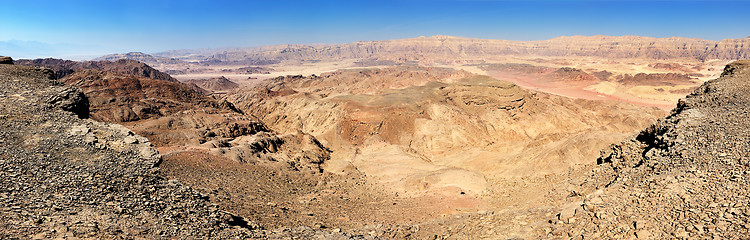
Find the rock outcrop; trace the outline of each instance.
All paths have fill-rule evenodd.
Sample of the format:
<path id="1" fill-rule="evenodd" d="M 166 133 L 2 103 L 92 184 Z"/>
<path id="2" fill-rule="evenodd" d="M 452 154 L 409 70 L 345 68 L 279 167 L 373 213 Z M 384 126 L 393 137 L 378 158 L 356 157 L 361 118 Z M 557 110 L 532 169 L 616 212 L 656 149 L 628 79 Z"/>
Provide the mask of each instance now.
<path id="1" fill-rule="evenodd" d="M 81 103 L 90 103 L 90 115 L 93 120 L 124 124 L 135 132 L 148 138 L 158 147 L 198 147 L 240 162 L 275 165 L 290 169 L 320 172 L 320 166 L 329 156 L 329 150 L 319 144 L 313 137 L 300 133 L 292 133 L 278 136 L 253 116 L 243 114 L 230 103 L 206 95 L 194 86 L 166 79 L 148 77 L 166 75 L 142 63 L 126 60 L 94 62 L 76 62 L 54 59 L 42 59 L 25 62 L 24 65 L 37 63 L 41 66 L 50 66 L 58 69 L 75 71 L 67 74 L 59 80 L 84 92 L 63 92 L 71 96 L 51 96 L 51 101 L 55 101 L 65 108 L 74 108 L 78 106 L 66 103 L 67 98 L 83 97 L 89 100 Z M 89 115 L 89 105 L 85 105 L 86 113 L 80 112 L 84 118 Z"/>
<path id="2" fill-rule="evenodd" d="M 0 187 L 0 202 L 0 236 L 7 239 L 23 236 L 30 238 L 179 238 L 201 236 L 222 238 L 234 236 L 252 237 L 252 225 L 239 217 L 220 211 L 201 194 L 177 182 L 168 181 L 154 174 L 161 158 L 148 140 L 119 125 L 103 123 L 79 118 L 77 110 L 85 106 L 84 98 L 66 98 L 62 101 L 49 101 L 49 96 L 68 96 L 81 91 L 51 80 L 51 70 L 30 67 L 2 65 L 0 69 L 0 119 Z M 69 109 L 69 105 L 82 107 Z"/>
<path id="3" fill-rule="evenodd" d="M 730 239 L 747 237 L 750 232 L 750 200 L 747 186 L 750 182 L 750 156 L 747 151 L 750 147 L 749 119 L 750 101 L 750 61 L 744 60 L 729 64 L 720 78 L 708 81 L 680 102 L 670 115 L 660 120 L 636 136 L 604 151 L 598 161 L 600 165 L 581 185 L 590 191 L 570 217 L 577 218 L 575 222 L 561 221 L 552 228 L 549 236 L 558 235 L 576 238 L 625 238 L 636 237 L 640 239 L 689 238 L 707 239 L 712 238 Z"/>
<path id="4" fill-rule="evenodd" d="M 585 150 L 602 148 L 635 130 L 646 125 L 659 114 L 659 110 L 598 101 L 574 100 L 546 94 L 529 92 L 511 83 L 452 69 L 417 67 L 391 67 L 389 68 L 342 70 L 315 76 L 288 76 L 265 80 L 249 89 L 239 90 L 227 98 L 243 111 L 260 117 L 270 128 L 283 133 L 293 133 L 299 131 L 313 135 L 334 152 L 325 170 L 336 173 L 356 169 L 403 193 L 438 191 L 479 193 L 487 189 L 487 179 L 511 178 L 554 173 L 583 162 L 584 156 L 595 158 L 599 152 Z M 569 70 L 571 76 L 581 76 L 579 71 Z"/>
<path id="5" fill-rule="evenodd" d="M 87 69 L 116 73 L 116 74 L 129 75 L 173 82 L 179 82 L 167 74 L 159 71 L 141 62 L 135 60 L 123 59 L 115 61 L 92 61 L 80 62 L 68 60 L 49 58 L 45 59 L 23 60 L 14 61 L 18 65 L 37 66 L 49 68 L 53 70 L 57 79 L 62 79 L 75 72 Z"/>
<path id="6" fill-rule="evenodd" d="M 7 239 L 29 238 L 34 239 L 66 238 L 121 239 L 183 239 L 204 238 L 229 239 L 372 239 L 371 236 L 354 236 L 338 231 L 334 232 L 302 226 L 291 229 L 266 230 L 243 217 L 227 212 L 209 200 L 209 196 L 177 181 L 165 179 L 159 168 L 163 159 L 149 140 L 120 125 L 81 118 L 79 110 L 86 106 L 85 98 L 78 98 L 82 90 L 55 81 L 53 72 L 48 69 L 25 66 L 0 65 L 0 125 L 0 238 Z M 281 146 L 269 143 L 275 141 L 294 141 L 287 138 L 276 138 L 268 132 L 262 132 L 267 139 L 252 141 L 256 151 L 278 151 Z M 246 129 L 236 124 L 229 124 L 227 133 L 218 133 L 227 136 L 245 136 L 258 129 Z M 301 135 L 303 141 L 317 142 L 308 135 Z M 303 155 L 305 151 L 293 151 Z"/>
<path id="7" fill-rule="evenodd" d="M 227 91 L 239 88 L 240 85 L 228 79 L 223 76 L 220 77 L 204 79 L 195 79 L 184 81 L 183 82 L 187 84 L 194 84 L 199 87 L 206 90 L 215 92 L 220 91 Z"/>
<path id="8" fill-rule="evenodd" d="M 691 77 L 687 74 L 669 73 L 653 73 L 649 74 L 645 73 L 639 73 L 634 75 L 627 74 L 614 77 L 615 80 L 621 83 L 626 85 L 643 86 L 665 86 L 686 85 L 700 83 L 697 79 Z"/>
<path id="9" fill-rule="evenodd" d="M 10 57 L 4 56 L 0 56 L 0 64 L 14 64 L 13 59 Z"/>

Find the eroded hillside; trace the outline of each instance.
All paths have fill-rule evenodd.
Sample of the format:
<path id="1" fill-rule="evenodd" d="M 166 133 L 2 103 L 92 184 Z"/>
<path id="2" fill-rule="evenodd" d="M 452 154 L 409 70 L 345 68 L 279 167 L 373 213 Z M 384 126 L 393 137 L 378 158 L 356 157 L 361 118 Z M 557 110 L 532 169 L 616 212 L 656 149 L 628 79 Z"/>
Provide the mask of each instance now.
<path id="1" fill-rule="evenodd" d="M 222 211 L 206 200 L 205 196 L 187 186 L 161 178 L 154 172 L 161 158 L 148 140 L 119 125 L 103 123 L 81 118 L 88 111 L 85 97 L 80 90 L 52 81 L 53 73 L 47 69 L 0 64 L 0 101 L 2 105 L 0 127 L 0 177 L 2 209 L 0 213 L 0 235 L 4 238 L 94 238 L 133 237 L 156 238 L 202 236 L 223 238 L 233 236 L 252 237 L 251 226 L 241 218 Z M 85 109 L 85 111 L 70 112 L 74 109 Z"/>
<path id="2" fill-rule="evenodd" d="M 581 202 L 571 207 L 572 211 L 561 220 L 552 230 L 553 235 L 591 238 L 620 238 L 635 237 L 646 239 L 681 238 L 714 238 L 731 239 L 747 237 L 750 211 L 747 206 L 749 201 L 747 191 L 750 156 L 747 151 L 750 134 L 747 129 L 750 104 L 750 61 L 744 60 L 728 64 L 720 78 L 706 83 L 682 100 L 669 116 L 660 120 L 634 137 L 604 151 L 598 161 L 600 165 L 581 185 L 590 193 L 580 198 Z"/>
<path id="3" fill-rule="evenodd" d="M 556 213 L 555 200 L 546 199 L 547 192 L 565 184 L 569 169 L 584 169 L 591 166 L 601 149 L 626 137 L 649 124 L 663 113 L 659 110 L 614 102 L 579 100 L 524 90 L 511 83 L 452 69 L 417 67 L 393 67 L 376 69 L 345 70 L 314 76 L 289 76 L 270 79 L 228 97 L 240 110 L 258 117 L 272 129 L 281 132 L 302 132 L 311 134 L 332 151 L 331 158 L 323 166 L 324 172 L 342 176 L 364 175 L 363 184 L 378 186 L 391 194 L 384 201 L 392 201 L 395 207 L 379 206 L 379 212 L 386 213 L 414 203 L 422 206 L 401 214 L 411 221 L 392 221 L 400 218 L 387 218 L 388 214 L 372 214 L 371 219 L 387 219 L 400 231 L 412 232 L 414 223 L 422 229 L 411 234 L 420 238 L 433 234 L 456 234 L 441 226 L 447 222 L 459 224 L 467 219 L 451 220 L 448 216 L 513 218 L 515 214 L 529 216 L 529 221 L 547 221 L 537 215 Z M 529 236 L 535 229 L 528 225 L 504 225 L 501 231 L 486 236 Z M 573 176 L 579 176 L 583 170 L 573 170 Z M 485 215 L 493 211 L 503 211 L 497 214 Z M 482 236 L 478 231 L 469 236 Z M 442 207 L 433 206 L 435 200 Z"/>
<path id="4" fill-rule="evenodd" d="M 562 37 L 541 41 L 517 41 L 474 39 L 445 36 L 434 36 L 417 38 L 332 45 L 282 45 L 251 48 L 183 50 L 148 55 L 133 53 L 108 56 L 101 59 L 155 59 L 165 56 L 183 59 L 178 63 L 152 61 L 153 66 L 181 80 L 209 81 L 214 78 L 225 77 L 243 86 L 251 86 L 264 79 L 288 75 L 317 75 L 338 70 L 361 68 L 379 68 L 397 66 L 427 66 L 459 69 L 512 82 L 524 88 L 568 97 L 595 100 L 613 100 L 669 110 L 679 98 L 690 92 L 705 81 L 718 77 L 724 65 L 733 60 L 748 57 L 748 39 L 729 39 L 718 41 L 683 38 L 654 38 L 631 36 L 584 36 Z"/>
<path id="5" fill-rule="evenodd" d="M 3 174 L 19 178 L 22 182 L 5 181 L 8 208 L 2 210 L 8 236 L 34 233 L 41 237 L 105 237 L 127 235 L 147 237 L 192 236 L 286 238 L 292 237 L 351 238 L 546 238 L 575 237 L 594 238 L 737 237 L 747 233 L 744 203 L 745 133 L 747 61 L 727 65 L 721 78 L 702 85 L 664 119 L 649 127 L 664 111 L 616 101 L 574 99 L 541 91 L 531 91 L 505 80 L 450 68 L 415 66 L 345 69 L 314 75 L 292 75 L 266 79 L 239 89 L 225 78 L 183 84 L 148 66 L 134 61 L 98 62 L 72 62 L 48 59 L 24 62 L 53 68 L 65 73 L 20 66 L 3 66 L 7 89 L 3 95 L 5 109 L 2 141 L 24 147 L 6 149 Z M 647 67 L 683 72 L 631 74 L 622 72 L 513 63 L 475 65 L 505 78 L 529 78 L 537 83 L 582 89 L 604 83 L 619 87 L 674 86 L 664 90 L 676 95 L 691 90 L 701 69 L 680 64 L 651 65 Z M 24 169 L 42 169 L 40 176 L 60 176 L 47 185 Z M 78 198 L 49 200 L 50 191 L 62 191 Z M 30 202 L 16 190 L 35 188 Z M 67 86 L 48 80 L 57 74 Z M 632 139 L 608 148 L 646 128 Z M 164 226 L 183 225 L 184 231 Z M 92 199 L 107 199 L 106 203 L 93 203 Z M 123 124 L 126 128 L 93 120 Z M 183 214 L 195 208 L 198 215 Z M 186 205 L 175 208 L 175 199 Z M 103 174 L 101 167 L 115 170 Z M 175 218 L 158 219 L 168 213 Z M 38 201 L 43 207 L 30 207 Z"/>
<path id="6" fill-rule="evenodd" d="M 312 224 L 298 225 L 294 228 L 270 231 L 265 229 L 268 225 L 259 225 L 251 220 L 228 212 L 224 202 L 210 194 L 212 189 L 194 189 L 175 178 L 167 178 L 174 162 L 184 159 L 173 154 L 163 158 L 149 140 L 118 124 L 104 123 L 89 119 L 88 98 L 80 88 L 68 86 L 54 80 L 54 74 L 50 69 L 2 64 L 0 68 L 0 101 L 2 105 L 0 129 L 0 183 L 3 187 L 0 194 L 4 206 L 0 211 L 0 236 L 12 239 L 22 237 L 42 239 L 49 238 L 214 238 L 224 239 L 231 238 L 289 239 L 295 238 L 348 239 L 367 239 L 373 236 L 358 236 L 312 228 Z M 273 160 L 283 166 L 254 164 L 268 173 L 274 168 L 304 174 L 279 160 Z M 225 166 L 244 166 L 246 162 L 219 162 Z M 205 151 L 171 151 L 180 154 L 201 154 Z M 260 160 L 261 156 L 246 156 L 245 161 Z M 262 132 L 263 136 L 273 137 L 273 132 Z M 183 147 L 191 144 L 170 142 Z M 215 158 L 225 159 L 220 153 Z M 246 137 L 258 135 L 240 134 Z"/>
<path id="7" fill-rule="evenodd" d="M 587 153 L 584 149 L 602 147 L 646 125 L 660 114 L 658 110 L 600 101 L 573 100 L 541 93 L 531 93 L 511 83 L 448 69 L 412 67 L 397 67 L 378 69 L 348 70 L 309 77 L 293 76 L 270 79 L 245 92 L 230 96 L 230 101 L 246 112 L 258 116 L 272 128 L 288 132 L 300 131 L 314 135 L 333 150 L 335 157 L 327 165 L 332 173 L 352 168 L 389 181 L 398 180 L 390 186 L 399 186 L 398 191 L 421 191 L 451 186 L 476 193 L 488 189 L 483 177 L 495 178 L 550 174 L 579 163 L 586 157 L 596 157 L 596 152 Z M 440 180 L 454 177 L 463 178 L 465 185 L 459 180 Z M 422 189 L 405 189 L 420 185 Z"/>

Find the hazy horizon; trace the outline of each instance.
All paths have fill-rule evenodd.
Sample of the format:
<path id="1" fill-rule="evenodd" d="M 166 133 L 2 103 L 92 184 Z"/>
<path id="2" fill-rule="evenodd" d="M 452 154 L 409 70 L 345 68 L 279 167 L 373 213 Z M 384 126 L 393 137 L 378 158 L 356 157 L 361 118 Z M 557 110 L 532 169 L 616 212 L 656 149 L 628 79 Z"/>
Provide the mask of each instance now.
<path id="1" fill-rule="evenodd" d="M 179 1 L 62 1 L 8 2 L 0 11 L 0 54 L 20 58 L 55 57 L 78 59 L 86 59 L 111 53 L 140 52 L 150 53 L 182 49 L 249 47 L 282 44 L 333 44 L 354 42 L 412 38 L 422 36 L 445 35 L 473 38 L 527 41 L 549 39 L 561 36 L 592 35 L 698 38 L 712 40 L 747 37 L 750 33 L 750 16 L 743 12 L 750 7 L 750 1 L 523 1 L 497 0 L 421 0 L 361 2 L 327 1 L 321 2 L 299 1 L 203 1 L 199 0 Z"/>

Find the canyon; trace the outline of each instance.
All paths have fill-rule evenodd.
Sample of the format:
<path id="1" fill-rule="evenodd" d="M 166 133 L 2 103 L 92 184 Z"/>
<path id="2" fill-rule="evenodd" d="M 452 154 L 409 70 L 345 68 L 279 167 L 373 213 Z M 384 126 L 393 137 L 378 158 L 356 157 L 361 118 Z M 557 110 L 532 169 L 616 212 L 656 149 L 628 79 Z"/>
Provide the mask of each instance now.
<path id="1" fill-rule="evenodd" d="M 371 239 L 626 238 L 735 238 L 748 234 L 747 183 L 747 96 L 750 64 L 742 59 L 750 55 L 750 39 L 707 40 L 680 38 L 577 36 L 527 42 L 437 36 L 331 45 L 282 45 L 251 48 L 178 50 L 151 54 L 137 53 L 115 54 L 84 62 L 57 59 L 9 60 L 0 65 L 4 122 L 0 131 L 3 148 L 3 208 L 0 217 L 6 221 L 0 236 L 161 238 L 192 237 Z M 46 183 L 34 176 L 34 168 L 56 180 Z M 35 189 L 31 195 L 22 195 L 20 189 Z"/>

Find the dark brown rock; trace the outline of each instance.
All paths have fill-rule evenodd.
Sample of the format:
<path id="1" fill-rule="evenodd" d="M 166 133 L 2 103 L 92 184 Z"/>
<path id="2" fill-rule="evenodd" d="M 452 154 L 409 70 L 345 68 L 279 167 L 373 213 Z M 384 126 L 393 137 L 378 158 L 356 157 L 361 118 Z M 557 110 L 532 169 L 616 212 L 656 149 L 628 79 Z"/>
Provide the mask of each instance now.
<path id="1" fill-rule="evenodd" d="M 4 56 L 0 56 L 0 64 L 12 64 L 14 63 L 12 58 L 10 57 Z"/>
<path id="2" fill-rule="evenodd" d="M 122 59 L 115 61 L 91 61 L 81 62 L 68 60 L 49 58 L 45 59 L 23 60 L 14 61 L 16 65 L 21 65 L 44 67 L 54 70 L 56 79 L 61 79 L 75 72 L 88 69 L 109 72 L 124 75 L 129 75 L 173 82 L 179 82 L 167 74 L 159 71 L 149 66 L 144 63 L 133 60 L 126 59 Z"/>
<path id="3" fill-rule="evenodd" d="M 226 91 L 234 89 L 239 88 L 239 84 L 236 83 L 228 79 L 223 76 L 215 78 L 203 79 L 194 80 L 196 79 L 185 81 L 184 83 L 190 84 L 194 84 L 199 87 L 206 90 L 211 91 Z"/>

